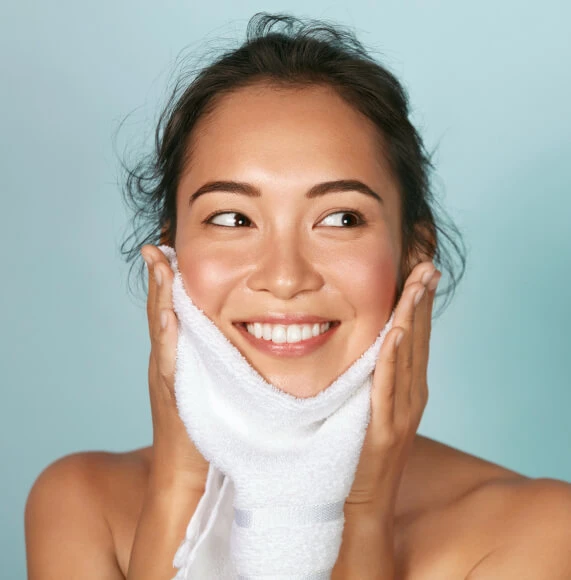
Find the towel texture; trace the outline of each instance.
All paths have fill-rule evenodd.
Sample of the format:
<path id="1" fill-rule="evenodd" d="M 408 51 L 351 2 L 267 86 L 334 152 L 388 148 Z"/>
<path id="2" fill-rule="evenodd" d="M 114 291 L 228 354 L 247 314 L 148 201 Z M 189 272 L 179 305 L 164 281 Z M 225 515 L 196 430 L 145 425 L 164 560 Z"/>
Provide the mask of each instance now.
<path id="1" fill-rule="evenodd" d="M 210 464 L 205 490 L 172 563 L 179 570 L 174 580 L 215 579 L 219 580 L 254 579 L 274 580 L 329 579 L 340 549 L 344 521 L 343 506 L 352 486 L 370 416 L 370 398 L 372 375 L 380 349 L 394 319 L 394 310 L 374 343 L 341 375 L 327 388 L 311 398 L 297 398 L 268 383 L 204 313 L 193 304 L 185 290 L 174 250 L 164 245 L 160 247 L 173 268 L 173 306 L 179 322 L 175 378 L 175 393 L 178 411 L 192 441 Z"/>

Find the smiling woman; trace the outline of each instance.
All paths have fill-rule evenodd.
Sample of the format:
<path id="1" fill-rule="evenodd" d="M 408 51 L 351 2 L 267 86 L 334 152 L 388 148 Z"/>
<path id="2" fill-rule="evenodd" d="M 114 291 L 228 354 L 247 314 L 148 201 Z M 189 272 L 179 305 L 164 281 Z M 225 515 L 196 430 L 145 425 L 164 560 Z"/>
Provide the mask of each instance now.
<path id="1" fill-rule="evenodd" d="M 430 188 L 431 161 L 409 116 L 407 97 L 399 81 L 367 52 L 349 29 L 317 21 L 304 21 L 287 15 L 256 14 L 249 23 L 246 42 L 204 67 L 190 83 L 179 81 L 158 123 L 155 152 L 126 174 L 124 194 L 134 211 L 133 230 L 121 249 L 133 267 L 142 253 L 150 272 L 147 305 L 151 342 L 149 385 L 154 434 L 152 446 L 123 454 L 81 454 L 60 459 L 41 474 L 27 499 L 26 524 L 29 576 L 33 580 L 55 577 L 169 579 L 176 573 L 172 563 L 194 513 L 207 511 L 210 466 L 194 444 L 180 418 L 174 386 L 179 322 L 173 308 L 173 268 L 157 245 L 170 246 L 176 253 L 178 271 L 189 297 L 262 378 L 286 395 L 312 402 L 358 361 L 395 315 L 372 374 L 370 418 L 344 501 L 343 537 L 334 568 L 315 568 L 323 577 L 392 580 L 398 579 L 521 578 L 570 578 L 571 491 L 566 483 L 547 479 L 534 480 L 416 434 L 428 398 L 427 369 L 433 305 L 440 276 L 445 273 L 449 283 L 438 295 L 449 299 L 465 270 L 462 238 L 455 225 L 444 222 Z M 191 578 L 189 553 L 177 552 L 177 579 Z M 205 574 L 225 579 L 211 568 Z"/>

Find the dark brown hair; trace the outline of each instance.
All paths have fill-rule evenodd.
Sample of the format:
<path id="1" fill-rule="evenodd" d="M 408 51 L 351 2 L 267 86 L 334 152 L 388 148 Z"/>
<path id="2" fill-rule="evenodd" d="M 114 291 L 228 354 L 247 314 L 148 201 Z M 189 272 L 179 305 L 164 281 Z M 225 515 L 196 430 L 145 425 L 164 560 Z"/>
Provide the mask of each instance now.
<path id="1" fill-rule="evenodd" d="M 173 246 L 176 232 L 176 192 L 181 174 L 192 155 L 189 145 L 197 121 L 211 113 L 220 97 L 240 88 L 258 83 L 297 88 L 316 84 L 330 86 L 351 106 L 369 119 L 378 128 L 380 139 L 379 155 L 385 155 L 398 185 L 401 196 L 402 236 L 402 254 L 396 300 L 400 298 L 404 284 L 419 255 L 431 256 L 435 265 L 444 275 L 437 295 L 448 298 L 442 309 L 446 306 L 465 270 L 465 249 L 461 234 L 452 222 L 446 223 L 436 215 L 437 203 L 431 188 L 430 178 L 433 167 L 419 134 L 409 119 L 408 94 L 395 76 L 371 56 L 352 31 L 340 25 L 320 20 L 301 19 L 287 14 L 256 13 L 248 22 L 245 41 L 238 47 L 218 55 L 189 79 L 179 78 L 158 120 L 153 151 L 131 168 L 122 163 L 125 174 L 122 191 L 126 203 L 134 212 L 131 232 L 121 245 L 121 252 L 132 267 L 138 262 L 144 285 L 143 264 L 139 251 L 143 245 L 164 243 Z M 455 266 L 455 257 L 459 259 L 459 272 Z"/>

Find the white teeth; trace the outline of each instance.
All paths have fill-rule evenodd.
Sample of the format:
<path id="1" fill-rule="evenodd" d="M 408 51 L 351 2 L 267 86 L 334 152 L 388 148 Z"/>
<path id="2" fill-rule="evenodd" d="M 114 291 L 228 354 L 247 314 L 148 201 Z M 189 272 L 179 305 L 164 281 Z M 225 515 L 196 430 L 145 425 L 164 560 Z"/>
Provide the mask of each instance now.
<path id="1" fill-rule="evenodd" d="M 297 342 L 301 341 L 302 334 L 301 331 L 301 327 L 297 325 L 289 325 L 287 328 L 287 334 L 286 332 L 287 342 L 290 343 Z"/>
<path id="2" fill-rule="evenodd" d="M 275 325 L 272 330 L 272 334 L 271 341 L 275 343 L 282 343 L 286 342 L 287 338 L 286 333 L 286 327 L 279 325 Z"/>
<path id="3" fill-rule="evenodd" d="M 298 325 L 275 325 L 255 322 L 246 324 L 247 331 L 256 337 L 271 341 L 278 344 L 289 343 L 294 343 L 309 339 L 323 333 L 329 329 L 331 322 L 321 323 Z"/>

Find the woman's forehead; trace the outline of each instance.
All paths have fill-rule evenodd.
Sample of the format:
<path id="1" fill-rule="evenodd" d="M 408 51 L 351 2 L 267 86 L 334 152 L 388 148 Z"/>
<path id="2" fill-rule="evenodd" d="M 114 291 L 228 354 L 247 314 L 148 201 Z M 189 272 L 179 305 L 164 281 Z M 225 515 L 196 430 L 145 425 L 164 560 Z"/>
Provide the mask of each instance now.
<path id="1" fill-rule="evenodd" d="M 289 172 L 314 172 L 330 178 L 333 173 L 339 178 L 359 177 L 375 181 L 387 174 L 389 166 L 381 152 L 381 140 L 374 124 L 348 104 L 331 88 L 318 86 L 301 89 L 287 89 L 255 86 L 243 88 L 218 100 L 211 113 L 197 123 L 193 132 L 190 150 L 193 173 L 230 172 L 239 172 L 245 168 L 270 174 L 281 174 Z"/>
<path id="2" fill-rule="evenodd" d="M 345 136 L 344 141 L 350 140 L 354 133 L 357 139 L 373 138 L 375 134 L 374 125 L 364 116 L 343 100 L 332 88 L 319 85 L 302 88 L 279 88 L 255 85 L 251 87 L 244 87 L 217 98 L 210 113 L 197 123 L 197 135 L 204 136 L 226 137 L 237 134 L 254 134 L 266 132 L 295 133 L 324 133 L 328 136 Z"/>

